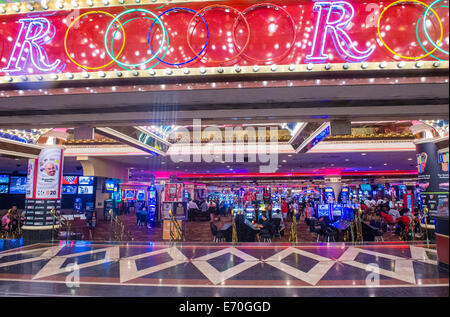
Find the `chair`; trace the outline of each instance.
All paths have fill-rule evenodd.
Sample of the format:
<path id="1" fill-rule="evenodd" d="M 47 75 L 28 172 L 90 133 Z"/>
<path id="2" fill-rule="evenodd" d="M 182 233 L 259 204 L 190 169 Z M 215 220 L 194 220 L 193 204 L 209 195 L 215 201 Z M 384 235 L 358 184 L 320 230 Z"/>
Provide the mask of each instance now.
<path id="1" fill-rule="evenodd" d="M 323 230 L 323 234 L 326 238 L 328 243 L 329 241 L 330 243 L 330 238 L 332 238 L 334 243 L 335 241 L 336 243 L 335 237 L 337 233 L 337 231 L 336 231 L 330 227 L 326 226 L 325 227 Z"/>
<path id="2" fill-rule="evenodd" d="M 320 237 L 324 234 L 323 229 L 321 225 L 317 223 L 315 219 L 311 218 L 309 219 L 310 227 L 310 231 L 311 233 L 315 233 L 317 236 L 316 242 L 319 242 Z"/>
<path id="3" fill-rule="evenodd" d="M 261 230 L 259 234 L 260 241 L 263 242 L 269 243 L 273 241 L 272 240 L 273 235 L 271 231 L 274 230 L 274 226 L 272 223 L 272 230 L 268 230 L 262 229 Z"/>
<path id="4" fill-rule="evenodd" d="M 223 232 L 218 230 L 216 225 L 212 222 L 210 224 L 211 232 L 213 236 L 213 242 L 218 243 L 216 242 L 221 242 L 225 240 L 225 238 L 223 234 Z"/>
<path id="5" fill-rule="evenodd" d="M 397 223 L 394 220 L 392 215 L 387 214 L 383 212 L 381 212 L 381 215 L 384 221 L 387 225 L 390 232 L 392 232 L 395 227 Z"/>
<path id="6" fill-rule="evenodd" d="M 275 228 L 274 231 L 274 237 L 281 237 L 280 229 L 281 223 L 281 219 L 279 218 L 273 218 L 272 220 L 272 224 L 273 224 Z"/>

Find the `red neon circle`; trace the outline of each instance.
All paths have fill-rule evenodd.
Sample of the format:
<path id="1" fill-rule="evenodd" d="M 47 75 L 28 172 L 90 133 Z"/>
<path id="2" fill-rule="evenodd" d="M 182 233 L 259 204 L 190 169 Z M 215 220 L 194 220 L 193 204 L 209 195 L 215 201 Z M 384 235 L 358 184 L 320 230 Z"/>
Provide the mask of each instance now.
<path id="1" fill-rule="evenodd" d="M 189 31 L 189 27 L 194 20 L 195 20 L 197 16 L 210 9 L 215 8 L 230 9 L 238 13 L 238 15 L 242 18 L 246 25 L 248 30 L 248 34 L 246 42 L 241 51 L 237 54 L 225 60 L 217 60 L 209 59 L 204 62 L 209 63 L 217 63 L 217 64 L 230 62 L 231 61 L 239 57 L 244 51 L 247 47 L 249 43 L 250 39 L 250 27 L 244 15 L 238 10 L 232 7 L 225 5 L 212 5 L 204 8 L 197 12 L 192 18 L 188 25 L 187 32 L 187 39 L 188 45 L 192 52 L 195 54 L 195 50 L 192 46 L 191 41 L 190 39 L 191 35 Z M 206 49 L 204 55 L 207 54 Z M 196 29 L 194 27 L 192 30 Z M 236 44 L 234 43 L 234 44 L 236 48 Z"/>
<path id="2" fill-rule="evenodd" d="M 297 34 L 294 20 L 288 11 L 281 7 L 277 5 L 269 3 L 262 3 L 256 4 L 251 6 L 243 11 L 242 14 L 243 15 L 259 6 L 268 7 L 273 7 L 282 11 L 287 15 L 291 23 L 292 27 L 294 31 L 294 35 L 292 40 L 290 43 L 290 47 L 282 54 L 280 56 L 269 59 L 261 60 L 251 57 L 244 53 L 242 55 L 247 59 L 256 63 L 261 64 L 272 62 L 276 60 L 281 60 L 286 57 L 295 45 L 296 36 Z M 232 37 L 233 35 L 233 43 L 238 49 L 239 47 L 237 43 L 235 34 L 234 30 L 236 29 L 239 20 L 237 20 L 233 28 Z"/>

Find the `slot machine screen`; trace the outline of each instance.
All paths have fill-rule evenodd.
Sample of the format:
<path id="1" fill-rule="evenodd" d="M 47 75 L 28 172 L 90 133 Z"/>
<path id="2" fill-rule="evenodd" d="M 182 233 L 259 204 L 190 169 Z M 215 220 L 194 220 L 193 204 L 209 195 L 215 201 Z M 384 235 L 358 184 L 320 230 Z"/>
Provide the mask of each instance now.
<path id="1" fill-rule="evenodd" d="M 371 190 L 371 185 L 369 184 L 361 184 L 360 187 L 363 192 L 367 192 L 365 191 L 370 192 Z"/>
<path id="2" fill-rule="evenodd" d="M 137 193 L 137 191 L 135 190 L 124 190 L 122 193 L 123 200 L 135 200 Z"/>
<path id="3" fill-rule="evenodd" d="M 144 201 L 145 199 L 145 192 L 143 190 L 139 190 L 137 193 L 137 200 L 140 201 Z"/>
<path id="4" fill-rule="evenodd" d="M 8 194 L 8 185 L 0 185 L 0 194 Z"/>
<path id="5" fill-rule="evenodd" d="M 121 199 L 120 194 L 119 192 L 116 192 L 112 193 L 112 199 L 116 201 L 120 201 Z"/>
<path id="6" fill-rule="evenodd" d="M 9 175 L 0 175 L 0 184 L 8 184 L 9 182 Z"/>
<path id="7" fill-rule="evenodd" d="M 247 207 L 245 213 L 245 218 L 249 220 L 253 219 L 254 215 L 254 208 L 252 207 Z"/>
<path id="8" fill-rule="evenodd" d="M 342 207 L 344 207 L 340 204 L 336 204 L 332 206 L 332 212 L 333 218 L 337 217 L 341 217 L 342 215 Z"/>
<path id="9" fill-rule="evenodd" d="M 329 206 L 328 204 L 324 204 L 322 205 L 318 205 L 317 208 L 317 214 L 318 218 L 325 217 L 329 217 Z"/>

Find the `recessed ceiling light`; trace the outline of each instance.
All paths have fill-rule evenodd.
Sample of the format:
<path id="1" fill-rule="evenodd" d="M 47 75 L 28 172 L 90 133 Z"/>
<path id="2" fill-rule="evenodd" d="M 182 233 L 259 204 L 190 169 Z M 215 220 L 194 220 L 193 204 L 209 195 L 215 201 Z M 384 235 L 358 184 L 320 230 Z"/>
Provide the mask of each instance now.
<path id="1" fill-rule="evenodd" d="M 292 157 L 292 154 L 289 154 L 288 157 Z"/>
<path id="2" fill-rule="evenodd" d="M 384 166 L 387 166 L 389 164 L 385 163 L 384 162 Z"/>
<path id="3" fill-rule="evenodd" d="M 284 163 L 288 162 L 286 160 L 282 160 L 283 164 Z"/>
<path id="4" fill-rule="evenodd" d="M 348 157 L 346 160 L 345 158 L 345 161 L 349 161 Z"/>
<path id="5" fill-rule="evenodd" d="M 409 162 L 410 161 L 414 160 L 412 158 L 408 158 Z"/>
<path id="6" fill-rule="evenodd" d="M 362 156 L 368 155 L 365 153 L 361 153 Z"/>

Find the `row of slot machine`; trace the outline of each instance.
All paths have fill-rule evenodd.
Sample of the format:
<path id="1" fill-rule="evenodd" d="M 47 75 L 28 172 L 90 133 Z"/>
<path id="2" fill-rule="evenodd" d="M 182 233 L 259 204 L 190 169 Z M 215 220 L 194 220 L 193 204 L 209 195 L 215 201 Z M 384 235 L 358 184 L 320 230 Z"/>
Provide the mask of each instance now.
<path id="1" fill-rule="evenodd" d="M 405 207 L 413 210 L 415 201 L 419 202 L 420 198 L 420 194 L 412 187 L 408 187 L 404 184 L 400 184 L 391 186 L 383 185 L 378 185 L 362 184 L 358 187 L 343 187 L 337 199 L 334 194 L 334 190 L 330 187 L 324 188 L 323 203 L 334 203 L 349 204 L 356 200 L 359 202 L 364 200 L 369 197 L 376 199 L 380 197 L 387 197 L 391 200 L 395 200 L 395 208 L 401 208 Z"/>
<path id="2" fill-rule="evenodd" d="M 111 198 L 104 201 L 104 206 L 106 214 L 112 209 L 115 214 L 119 214 L 121 204 L 128 206 L 134 206 L 138 210 L 140 206 L 145 204 L 148 215 L 148 219 L 151 226 L 154 227 L 158 220 L 158 192 L 156 186 L 149 186 L 145 189 L 121 189 L 111 193 Z"/>

